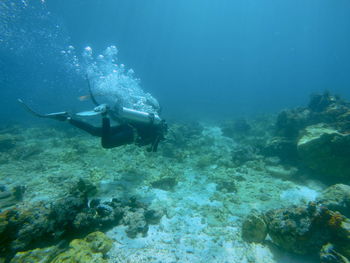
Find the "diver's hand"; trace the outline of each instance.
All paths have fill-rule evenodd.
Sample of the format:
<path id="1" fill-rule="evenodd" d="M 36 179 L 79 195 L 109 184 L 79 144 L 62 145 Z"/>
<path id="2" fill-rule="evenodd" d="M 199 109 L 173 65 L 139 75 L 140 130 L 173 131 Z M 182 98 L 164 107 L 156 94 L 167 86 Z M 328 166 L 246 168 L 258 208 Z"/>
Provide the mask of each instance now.
<path id="1" fill-rule="evenodd" d="M 94 111 L 99 113 L 103 116 L 104 116 L 108 113 L 109 107 L 107 104 L 102 104 L 94 108 Z"/>

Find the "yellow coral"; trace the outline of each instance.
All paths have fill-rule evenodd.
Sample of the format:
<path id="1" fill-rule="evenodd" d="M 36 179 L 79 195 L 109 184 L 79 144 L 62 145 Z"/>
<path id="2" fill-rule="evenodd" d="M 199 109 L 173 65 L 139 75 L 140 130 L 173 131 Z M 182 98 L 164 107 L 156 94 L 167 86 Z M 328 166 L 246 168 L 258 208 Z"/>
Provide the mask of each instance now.
<path id="1" fill-rule="evenodd" d="M 60 254 L 51 261 L 51 263 L 88 263 L 92 262 L 97 263 L 108 263 L 104 258 L 107 252 L 111 249 L 112 245 L 112 240 L 107 237 L 106 235 L 101 232 L 93 232 L 83 239 L 76 239 L 70 242 L 70 249 Z"/>
<path id="2" fill-rule="evenodd" d="M 112 248 L 112 244 L 113 244 L 111 239 L 107 237 L 104 233 L 100 232 L 97 231 L 90 234 L 85 238 L 85 241 L 88 242 L 90 247 L 93 252 L 97 253 L 101 253 L 104 255 Z"/>
<path id="3" fill-rule="evenodd" d="M 11 261 L 11 263 L 92 263 L 90 262 L 99 263 L 108 263 L 104 258 L 107 252 L 111 249 L 112 245 L 112 240 L 105 235 L 104 233 L 100 232 L 93 232 L 83 239 L 75 239 L 71 241 L 69 245 L 69 249 L 61 253 L 59 249 L 55 246 L 41 249 L 36 249 L 28 251 L 22 252 L 18 252 L 15 256 Z"/>
<path id="4" fill-rule="evenodd" d="M 22 252 L 18 252 L 15 256 L 11 261 L 11 263 L 50 263 L 53 258 L 60 252 L 59 248 L 55 246 L 51 247 L 49 247 L 40 249 L 36 249 Z"/>

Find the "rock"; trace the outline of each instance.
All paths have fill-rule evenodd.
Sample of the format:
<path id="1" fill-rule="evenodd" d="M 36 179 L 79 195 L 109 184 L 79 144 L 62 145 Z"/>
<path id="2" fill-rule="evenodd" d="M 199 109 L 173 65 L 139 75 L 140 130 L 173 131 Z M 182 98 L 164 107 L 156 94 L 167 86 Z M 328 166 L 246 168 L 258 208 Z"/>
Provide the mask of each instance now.
<path id="1" fill-rule="evenodd" d="M 323 93 L 325 94 L 314 95 L 311 99 L 308 107 L 311 111 L 311 118 L 314 123 L 326 123 L 331 125 L 340 131 L 344 132 L 349 131 L 350 125 L 349 127 L 350 121 L 349 117 L 350 104 L 342 99 L 338 96 L 334 96 L 327 92 Z"/>
<path id="2" fill-rule="evenodd" d="M 7 134 L 0 134 L 0 152 L 4 152 L 9 150 L 15 147 L 16 145 L 16 141 L 18 140 L 15 136 L 5 133 Z"/>
<path id="3" fill-rule="evenodd" d="M 313 94 L 310 96 L 310 100 L 308 106 L 309 109 L 314 112 L 321 112 L 326 110 L 330 105 L 335 103 L 337 102 L 337 98 L 336 97 L 331 95 L 328 91 L 327 91 L 322 94 Z"/>
<path id="4" fill-rule="evenodd" d="M 112 248 L 112 244 L 113 244 L 112 240 L 105 235 L 104 233 L 98 231 L 92 233 L 87 236 L 86 236 L 85 240 L 89 245 L 91 249 L 94 253 L 101 253 L 104 255 L 106 255 L 108 251 Z"/>
<path id="5" fill-rule="evenodd" d="M 128 227 L 125 232 L 129 238 L 136 238 L 139 233 L 141 233 L 144 238 L 147 234 L 148 228 L 147 220 L 146 222 L 144 210 L 142 208 L 135 211 L 128 210 L 130 211 L 125 212 L 122 222 L 123 224 L 128 226 Z"/>
<path id="6" fill-rule="evenodd" d="M 337 115 L 337 119 L 336 128 L 340 131 L 345 133 L 350 131 L 350 109 L 347 109 L 344 113 L 338 116 Z"/>
<path id="7" fill-rule="evenodd" d="M 268 226 L 268 233 L 271 238 L 273 243 L 282 248 L 290 252 L 303 255 L 315 255 L 319 253 L 321 258 L 321 262 L 348 262 L 342 261 L 344 257 L 347 261 L 350 256 L 350 220 L 338 212 L 335 212 L 322 205 L 311 202 L 307 206 L 293 207 L 268 211 L 265 215 L 265 221 Z"/>
<path id="8" fill-rule="evenodd" d="M 328 210 L 323 210 L 311 203 L 309 206 L 303 207 L 296 207 L 283 209 L 271 210 L 265 214 L 266 222 L 268 225 L 268 233 L 274 243 L 280 247 L 290 252 L 303 255 L 308 254 L 317 254 L 320 250 L 322 246 L 332 240 L 332 233 L 331 228 L 328 223 L 330 216 L 328 216 Z"/>
<path id="9" fill-rule="evenodd" d="M 309 169 L 317 175 L 317 179 L 323 180 L 327 183 L 337 183 L 349 181 L 350 173 L 350 136 L 350 104 L 339 97 L 331 95 L 328 91 L 321 94 L 312 95 L 308 107 L 300 107 L 295 109 L 282 111 L 278 116 L 275 126 L 275 137 L 271 139 L 260 152 L 266 156 L 278 156 L 283 163 Z"/>
<path id="10" fill-rule="evenodd" d="M 350 220 L 347 218 L 343 218 L 343 219 L 337 229 L 337 236 L 339 239 L 338 243 L 336 244 L 338 249 L 340 253 L 349 259 L 350 259 Z"/>
<path id="11" fill-rule="evenodd" d="M 289 167 L 289 168 L 279 165 L 275 166 L 267 165 L 269 166 L 265 166 L 265 170 L 272 176 L 284 179 L 292 179 L 296 175 L 298 171 L 297 168 L 293 167 Z"/>
<path id="12" fill-rule="evenodd" d="M 146 220 L 147 224 L 158 224 L 163 216 L 164 215 L 163 211 L 150 209 L 151 210 L 147 210 L 144 215 Z"/>
<path id="13" fill-rule="evenodd" d="M 322 123 L 316 125 L 308 126 L 303 132 L 303 134 L 297 142 L 297 150 L 303 164 L 312 170 L 319 178 L 328 182 L 348 182 L 350 177 L 350 134 L 343 134 L 332 128 Z"/>
<path id="14" fill-rule="evenodd" d="M 331 210 L 335 211 L 339 211 L 339 212 L 347 217 L 350 217 L 350 187 L 349 185 L 341 184 L 337 184 L 329 187 L 322 192 L 320 196 L 317 200 L 317 202 L 321 203 L 327 207 Z"/>
<path id="15" fill-rule="evenodd" d="M 9 254 L 34 248 L 44 242 L 49 245 L 59 241 L 62 237 L 71 238 L 78 234 L 88 231 L 111 227 L 118 224 L 123 215 L 122 209 L 131 209 L 127 205 L 116 202 L 105 202 L 98 205 L 94 208 L 89 208 L 87 203 L 86 194 L 80 192 L 75 195 L 69 195 L 63 199 L 50 204 L 39 203 L 30 209 L 24 210 L 9 209 L 0 214 L 0 255 L 4 255 L 8 256 Z M 148 230 L 142 229 L 143 232 Z"/>
<path id="16" fill-rule="evenodd" d="M 0 257 L 12 258 L 16 252 L 29 250 L 41 246 L 44 244 L 48 246 L 57 243 L 63 239 L 71 239 L 82 234 L 98 230 L 104 230 L 122 223 L 128 227 L 126 231 L 129 237 L 136 237 L 138 233 L 142 233 L 144 237 L 147 233 L 149 224 L 154 224 L 160 221 L 162 214 L 154 210 L 148 209 L 148 205 L 140 202 L 135 198 L 131 198 L 126 202 L 122 202 L 116 199 L 109 201 L 102 202 L 98 200 L 92 200 L 88 203 L 88 197 L 90 193 L 95 191 L 95 187 L 91 187 L 89 183 L 79 181 L 77 185 L 72 187 L 73 190 L 66 197 L 51 203 L 47 203 L 41 202 L 34 205 L 30 208 L 20 209 L 10 208 L 0 214 Z M 95 261 L 68 261 L 61 260 L 56 262 L 97 262 Z M 86 255 L 82 252 L 81 256 L 82 260 Z M 94 244 L 99 245 L 94 241 L 90 241 Z M 89 241 L 88 236 L 86 241 Z"/>
<path id="17" fill-rule="evenodd" d="M 250 132 L 252 128 L 251 126 L 246 119 L 236 119 L 238 120 L 230 121 L 226 121 L 222 123 L 220 128 L 222 129 L 223 135 L 229 137 L 234 138 L 238 136 L 236 135 L 246 135 Z"/>
<path id="18" fill-rule="evenodd" d="M 263 218 L 263 216 L 255 214 L 252 214 L 247 217 L 243 223 L 242 228 L 242 237 L 244 241 L 249 242 L 255 242 L 259 243 L 264 241 L 267 235 L 267 226 Z"/>
<path id="19" fill-rule="evenodd" d="M 321 263 L 350 263 L 350 262 L 347 258 L 336 251 L 333 244 L 327 243 L 327 244 L 323 246 L 320 252 L 320 259 Z"/>
<path id="20" fill-rule="evenodd" d="M 235 182 L 236 181 L 227 179 L 225 180 L 219 180 L 217 183 L 216 190 L 217 190 L 224 193 L 233 193 L 237 192 L 237 187 Z"/>
<path id="21" fill-rule="evenodd" d="M 151 182 L 151 187 L 161 189 L 167 191 L 172 191 L 173 189 L 177 184 L 178 183 L 175 177 L 165 177 L 158 180 Z"/>
<path id="22" fill-rule="evenodd" d="M 295 140 L 288 139 L 283 137 L 273 137 L 272 139 L 267 142 L 265 146 L 262 150 L 262 154 L 266 156 L 278 156 L 280 160 L 284 163 L 290 164 L 294 164 L 298 162 L 298 157 L 297 148 Z"/>
<path id="23" fill-rule="evenodd" d="M 80 178 L 78 182 L 74 184 L 70 190 L 70 194 L 77 196 L 81 195 L 85 198 L 94 196 L 97 192 L 97 187 L 89 181 L 84 179 Z"/>
<path id="24" fill-rule="evenodd" d="M 296 108 L 298 109 L 289 110 L 285 110 L 280 113 L 277 118 L 276 125 L 276 135 L 282 137 L 293 140 L 298 137 L 299 133 L 299 131 L 309 124 L 310 120 L 310 111 L 309 109 L 301 108 Z"/>
<path id="25" fill-rule="evenodd" d="M 0 209 L 7 208 L 12 206 L 16 204 L 21 201 L 22 201 L 24 193 L 26 189 L 26 187 L 24 186 L 17 186 L 12 189 L 13 190 L 8 190 L 6 187 L 2 186 L 0 190 Z"/>
<path id="26" fill-rule="evenodd" d="M 239 166 L 244 164 L 249 161 L 251 161 L 257 159 L 256 149 L 250 146 L 246 145 L 240 145 L 240 146 L 232 150 L 232 161 L 235 166 Z"/>
<path id="27" fill-rule="evenodd" d="M 30 144 L 26 144 L 24 148 L 24 146 L 20 147 L 16 147 L 14 148 L 12 153 L 11 154 L 11 158 L 17 160 L 26 160 L 36 155 L 38 155 L 44 151 L 42 147 L 41 146 L 37 144 L 32 143 Z"/>

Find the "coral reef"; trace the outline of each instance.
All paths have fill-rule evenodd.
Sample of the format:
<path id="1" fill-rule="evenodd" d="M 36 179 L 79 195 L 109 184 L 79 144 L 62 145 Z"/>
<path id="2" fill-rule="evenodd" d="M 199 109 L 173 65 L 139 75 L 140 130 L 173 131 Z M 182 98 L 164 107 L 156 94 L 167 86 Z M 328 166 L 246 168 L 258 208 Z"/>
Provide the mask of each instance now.
<path id="1" fill-rule="evenodd" d="M 290 139 L 283 137 L 273 137 L 268 140 L 267 141 L 264 148 L 263 148 L 261 152 L 266 156 L 278 156 L 279 158 L 283 163 L 295 165 L 299 162 L 299 157 L 298 155 L 296 142 L 294 139 Z"/>
<path id="2" fill-rule="evenodd" d="M 16 145 L 17 138 L 14 136 L 10 134 L 6 134 L 0 134 L 0 150 L 1 152 L 8 151 L 10 149 L 14 148 Z"/>
<path id="3" fill-rule="evenodd" d="M 311 175 L 327 183 L 333 183 L 348 182 L 350 175 L 350 171 L 349 167 L 350 159 L 350 103 L 346 102 L 340 98 L 326 92 L 322 94 L 316 94 L 311 97 L 308 107 L 300 107 L 295 109 L 282 111 L 277 118 L 275 126 L 275 137 L 271 138 L 266 144 L 262 152 L 267 156 L 279 156 L 283 162 L 298 166 L 301 168 L 306 168 L 313 174 Z"/>
<path id="4" fill-rule="evenodd" d="M 251 213 L 244 221 L 242 227 L 242 237 L 244 241 L 249 242 L 263 242 L 265 239 L 267 235 L 267 226 L 264 220 L 263 216 L 255 213 Z"/>
<path id="5" fill-rule="evenodd" d="M 177 181 L 175 177 L 164 177 L 155 181 L 151 182 L 151 186 L 155 188 L 157 188 L 168 191 L 173 190 L 173 188 L 177 185 Z"/>
<path id="6" fill-rule="evenodd" d="M 265 168 L 266 170 L 270 175 L 285 179 L 293 179 L 297 173 L 298 172 L 297 168 L 293 167 L 289 167 L 280 165 L 266 165 Z"/>
<path id="7" fill-rule="evenodd" d="M 25 127 L 16 133 L 2 132 L 23 136 L 26 140 L 16 142 L 16 146 L 3 152 L 0 157 L 0 180 L 7 189 L 0 188 L 0 192 L 8 193 L 15 185 L 26 185 L 27 189 L 23 201 L 0 214 L 0 237 L 2 256 L 8 255 L 7 263 L 16 252 L 54 245 L 58 250 L 51 260 L 63 252 L 69 261 L 68 244 L 73 238 L 80 238 L 93 231 L 105 231 L 114 241 L 108 256 L 97 259 L 112 262 L 201 262 L 206 259 L 215 262 L 251 262 L 272 263 L 279 262 L 274 253 L 276 245 L 293 251 L 302 250 L 296 243 L 301 243 L 315 256 L 321 250 L 323 260 L 348 258 L 346 210 L 348 206 L 347 187 L 343 186 L 326 190 L 318 197 L 316 206 L 304 206 L 310 201 L 315 200 L 325 186 L 308 178 L 318 178 L 324 181 L 325 175 L 317 176 L 319 167 L 313 168 L 298 151 L 298 141 L 308 134 L 307 129 L 322 124 L 340 134 L 346 134 L 349 114 L 344 110 L 349 106 L 338 98 L 329 95 L 317 99 L 307 107 L 286 111 L 278 117 L 271 115 L 243 120 L 183 123 L 170 123 L 168 139 L 160 144 L 157 154 L 148 153 L 145 149 L 129 145 L 108 150 L 101 149 L 98 140 L 68 126 Z M 263 242 L 271 227 L 274 239 Z M 304 262 L 305 256 L 290 255 Z M 270 210 L 272 218 L 269 222 L 266 216 Z M 326 238 L 320 237 L 318 242 L 317 231 Z M 81 260 L 86 256 L 81 251 Z M 40 250 L 32 250 L 33 255 Z"/>
<path id="8" fill-rule="evenodd" d="M 278 116 L 276 122 L 276 128 L 275 132 L 276 136 L 284 138 L 291 140 L 293 140 L 299 136 L 299 132 L 310 122 L 310 110 L 306 108 L 296 108 L 298 109 L 286 110 L 282 111 Z"/>
<path id="9" fill-rule="evenodd" d="M 322 247 L 320 253 L 320 261 L 323 263 L 329 263 L 327 262 L 336 263 L 349 263 L 350 261 L 345 257 L 336 251 L 334 245 L 329 243 L 328 243 Z"/>
<path id="10" fill-rule="evenodd" d="M 91 262 L 102 263 L 108 263 L 104 258 L 109 250 L 111 249 L 112 245 L 112 240 L 106 236 L 101 232 L 93 232 L 85 237 L 84 239 L 75 239 L 70 242 L 68 250 L 56 256 L 50 263 L 74 263 L 72 262 L 81 263 L 87 263 Z"/>
<path id="11" fill-rule="evenodd" d="M 332 237 L 332 231 L 329 221 L 331 221 L 333 215 L 328 210 L 318 207 L 311 203 L 308 207 L 300 207 L 272 210 L 266 213 L 265 215 L 268 226 L 268 232 L 274 243 L 286 250 L 294 253 L 301 254 L 317 253 L 323 245 L 331 241 Z"/>
<path id="12" fill-rule="evenodd" d="M 40 248 L 16 253 L 16 255 L 11 259 L 10 263 L 27 263 L 31 262 L 40 263 L 50 263 L 58 254 L 62 252 L 62 248 L 61 250 L 58 246 L 50 246 L 52 247 Z"/>
<path id="13" fill-rule="evenodd" d="M 23 195 L 26 189 L 25 186 L 17 186 L 12 189 L 13 190 L 8 190 L 7 187 L 0 185 L 0 211 L 1 213 L 1 209 L 7 208 L 12 206 L 16 204 L 21 201 L 22 201 L 23 197 Z"/>
<path id="14" fill-rule="evenodd" d="M 236 119 L 238 120 L 230 121 L 226 121 L 221 124 L 221 128 L 225 136 L 235 138 L 239 137 L 243 135 L 246 136 L 252 129 L 252 127 L 246 119 Z"/>
<path id="15" fill-rule="evenodd" d="M 10 128 L 0 131 L 0 154 L 1 152 L 0 159 L 0 164 L 8 163 L 12 158 L 14 154 L 14 153 L 18 151 L 18 146 L 23 140 L 22 136 L 18 135 L 18 131 L 19 131 L 18 127 L 11 129 Z"/>
<path id="16" fill-rule="evenodd" d="M 331 182 L 347 182 L 350 177 L 350 134 L 344 134 L 340 133 L 335 129 L 321 123 L 316 125 L 308 126 L 303 130 L 303 133 L 297 143 L 297 148 L 298 154 L 302 162 L 309 168 L 318 172 L 313 175 L 315 176 L 318 174 L 320 179 Z"/>
<path id="17" fill-rule="evenodd" d="M 321 203 L 330 209 L 330 210 L 337 211 L 349 218 L 350 218 L 350 187 L 349 185 L 341 184 L 337 184 L 331 186 L 324 190 L 321 194 L 317 199 L 318 202 Z"/>
<path id="18" fill-rule="evenodd" d="M 90 193 L 95 191 L 94 187 L 88 183 L 81 180 L 72 188 L 71 193 L 63 199 L 57 201 L 51 204 L 40 203 L 30 209 L 24 210 L 10 209 L 0 214 L 0 242 L 2 245 L 0 249 L 0 255 L 11 258 L 14 253 L 42 246 L 44 244 L 51 244 L 60 240 L 73 238 L 87 232 L 105 229 L 120 224 L 128 226 L 127 233 L 134 238 L 139 233 L 146 235 L 149 223 L 155 223 L 160 220 L 161 215 L 155 211 L 147 209 L 146 205 L 136 201 L 135 199 L 123 203 L 116 199 L 109 201 L 101 202 L 97 199 L 89 201 L 88 197 Z"/>
<path id="19" fill-rule="evenodd" d="M 93 232 L 88 235 L 82 239 L 75 239 L 70 242 L 68 248 L 62 248 L 58 246 L 54 246 L 50 247 L 36 249 L 17 253 L 9 263 L 26 263 L 30 262 L 41 263 L 89 263 L 93 262 L 100 263 L 107 263 L 105 257 L 107 253 L 112 247 L 112 240 L 105 235 L 101 232 Z"/>
<path id="20" fill-rule="evenodd" d="M 305 255 L 317 255 L 319 252 L 322 262 L 346 262 L 341 260 L 350 258 L 350 220 L 338 212 L 335 212 L 320 204 L 310 202 L 309 205 L 270 210 L 263 215 L 259 216 L 253 214 L 247 217 L 243 224 L 242 231 L 242 236 L 246 242 L 262 242 L 268 233 L 273 243 L 287 251 L 298 254 Z M 333 258 L 338 257 L 340 261 L 326 261 L 327 258 Z"/>

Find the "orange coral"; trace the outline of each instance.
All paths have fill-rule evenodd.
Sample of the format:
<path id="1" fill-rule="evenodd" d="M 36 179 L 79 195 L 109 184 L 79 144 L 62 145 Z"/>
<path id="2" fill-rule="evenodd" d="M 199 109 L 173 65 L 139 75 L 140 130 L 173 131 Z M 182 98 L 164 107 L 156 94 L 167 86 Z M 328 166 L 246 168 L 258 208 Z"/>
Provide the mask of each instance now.
<path id="1" fill-rule="evenodd" d="M 338 212 L 331 212 L 330 215 L 331 216 L 329 220 L 328 221 L 329 226 L 333 228 L 337 228 L 340 227 L 342 222 L 343 222 L 344 218 L 344 216 Z"/>

